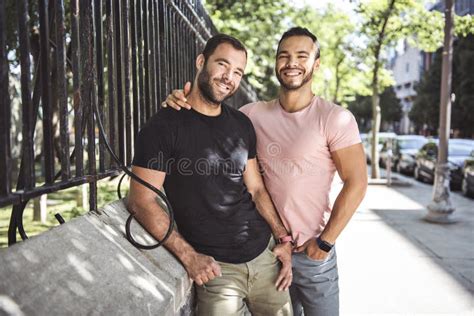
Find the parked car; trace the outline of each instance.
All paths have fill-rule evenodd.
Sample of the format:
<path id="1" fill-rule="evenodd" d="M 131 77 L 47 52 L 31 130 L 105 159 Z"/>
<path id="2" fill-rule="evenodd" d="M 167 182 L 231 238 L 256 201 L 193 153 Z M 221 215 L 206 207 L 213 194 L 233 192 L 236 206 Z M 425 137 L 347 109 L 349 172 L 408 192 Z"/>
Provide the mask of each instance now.
<path id="1" fill-rule="evenodd" d="M 415 179 L 432 183 L 434 180 L 435 169 L 437 160 L 438 150 L 438 140 L 434 141 L 431 141 L 424 145 L 416 155 L 416 164 L 414 174 Z M 448 150 L 448 163 L 451 173 L 451 177 L 450 184 L 452 188 L 460 188 L 463 178 L 463 172 L 464 162 L 471 154 L 474 147 L 465 144 L 452 142 L 450 140 Z"/>
<path id="2" fill-rule="evenodd" d="M 462 184 L 461 188 L 464 195 L 474 198 L 474 149 L 471 153 L 470 157 L 467 158 L 464 163 L 463 175 Z"/>
<path id="3" fill-rule="evenodd" d="M 378 134 L 379 139 L 377 149 L 380 154 L 384 144 L 387 140 L 388 139 L 393 139 L 397 136 L 395 133 L 391 132 L 382 132 Z M 364 147 L 366 155 L 366 159 L 369 164 L 371 161 L 371 151 L 372 133 L 370 132 L 368 133 L 367 134 L 367 138 Z"/>
<path id="4" fill-rule="evenodd" d="M 474 148 L 474 139 L 468 139 L 452 138 L 453 139 L 449 139 L 449 143 L 452 144 L 458 144 L 470 146 L 473 148 Z"/>
<path id="5" fill-rule="evenodd" d="M 393 169 L 400 173 L 413 174 L 415 166 L 415 156 L 419 149 L 429 141 L 426 137 L 419 135 L 401 135 L 392 140 L 392 165 Z M 387 157 L 388 141 L 382 149 L 381 155 L 381 165 L 386 167 L 387 161 Z"/>

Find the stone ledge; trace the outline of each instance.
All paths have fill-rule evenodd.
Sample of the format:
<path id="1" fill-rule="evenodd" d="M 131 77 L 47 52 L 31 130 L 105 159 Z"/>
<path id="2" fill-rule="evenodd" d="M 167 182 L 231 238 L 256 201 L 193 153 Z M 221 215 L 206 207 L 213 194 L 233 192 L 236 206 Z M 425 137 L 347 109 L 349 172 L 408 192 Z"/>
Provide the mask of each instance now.
<path id="1" fill-rule="evenodd" d="M 42 234 L 8 248 L 0 250 L 0 315 L 102 315 L 106 314 L 121 315 L 186 315 L 191 313 L 192 284 L 181 264 L 163 247 L 151 250 L 140 250 L 134 247 L 126 240 L 124 226 L 128 213 L 122 201 L 116 201 L 95 212 L 91 212 Z M 152 239 L 136 222 L 132 227 L 133 234 L 139 242 L 153 243 Z"/>

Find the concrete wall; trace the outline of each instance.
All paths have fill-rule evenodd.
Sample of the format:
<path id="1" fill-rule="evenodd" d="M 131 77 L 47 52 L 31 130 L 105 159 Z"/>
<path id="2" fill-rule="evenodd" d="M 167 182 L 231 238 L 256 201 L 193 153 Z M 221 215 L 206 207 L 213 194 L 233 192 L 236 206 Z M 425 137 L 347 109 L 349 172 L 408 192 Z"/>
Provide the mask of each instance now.
<path id="1" fill-rule="evenodd" d="M 152 250 L 140 250 L 135 248 L 126 240 L 124 226 L 128 214 L 122 201 L 117 201 L 106 206 L 98 212 L 91 212 L 42 234 L 8 248 L 0 250 L 0 315 L 192 315 L 192 285 L 183 267 L 164 247 Z M 132 231 L 138 241 L 155 243 L 134 220 Z"/>

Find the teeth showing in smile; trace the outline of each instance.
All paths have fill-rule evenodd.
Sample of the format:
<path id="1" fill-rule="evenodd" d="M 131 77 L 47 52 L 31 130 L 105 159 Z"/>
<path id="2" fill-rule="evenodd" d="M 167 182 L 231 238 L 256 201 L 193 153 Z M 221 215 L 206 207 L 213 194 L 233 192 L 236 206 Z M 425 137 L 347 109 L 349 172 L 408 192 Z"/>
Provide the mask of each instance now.
<path id="1" fill-rule="evenodd" d="M 303 73 L 300 71 L 287 71 L 283 72 L 284 75 L 289 77 L 293 77 L 301 75 Z"/>
<path id="2" fill-rule="evenodd" d="M 217 86 L 223 90 L 229 91 L 231 89 L 226 85 L 221 83 L 217 83 Z"/>

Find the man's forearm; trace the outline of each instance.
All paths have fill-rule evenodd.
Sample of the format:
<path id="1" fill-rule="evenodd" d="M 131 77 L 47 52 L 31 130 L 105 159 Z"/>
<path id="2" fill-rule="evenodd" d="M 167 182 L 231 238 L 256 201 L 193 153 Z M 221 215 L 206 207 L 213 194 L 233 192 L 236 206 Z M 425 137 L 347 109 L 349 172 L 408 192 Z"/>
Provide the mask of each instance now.
<path id="1" fill-rule="evenodd" d="M 331 215 L 325 228 L 321 234 L 321 238 L 329 243 L 334 244 L 336 240 L 354 214 L 362 200 L 365 194 L 367 186 L 365 181 L 354 180 L 356 181 L 346 181 L 334 204 Z"/>
<path id="2" fill-rule="evenodd" d="M 138 203 L 130 202 L 128 204 L 129 209 L 135 212 L 135 217 L 146 230 L 157 240 L 162 240 L 166 234 L 170 222 L 169 217 L 156 201 L 150 202 Z M 163 245 L 176 256 L 184 265 L 191 255 L 196 253 L 193 247 L 174 229 Z"/>
<path id="3" fill-rule="evenodd" d="M 285 227 L 280 218 L 268 193 L 265 189 L 257 190 L 253 195 L 253 201 L 255 202 L 257 209 L 260 214 L 266 221 L 269 225 L 271 229 L 274 236 L 278 238 L 288 235 L 287 229 Z"/>

